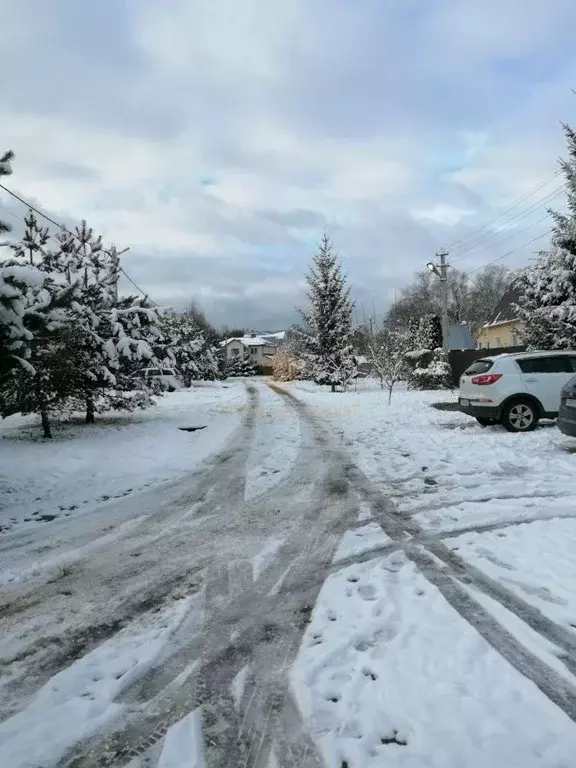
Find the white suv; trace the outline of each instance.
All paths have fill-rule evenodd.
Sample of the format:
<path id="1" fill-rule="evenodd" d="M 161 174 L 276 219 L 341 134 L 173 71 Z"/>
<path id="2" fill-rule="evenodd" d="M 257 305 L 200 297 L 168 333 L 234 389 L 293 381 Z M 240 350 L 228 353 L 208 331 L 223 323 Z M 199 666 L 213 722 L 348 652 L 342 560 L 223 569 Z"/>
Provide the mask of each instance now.
<path id="1" fill-rule="evenodd" d="M 510 432 L 525 432 L 534 429 L 540 417 L 554 418 L 558 415 L 561 388 L 576 374 L 576 351 L 541 351 L 503 354 L 478 359 L 466 370 L 460 380 L 459 410 L 476 418 L 482 426 L 500 423 Z"/>

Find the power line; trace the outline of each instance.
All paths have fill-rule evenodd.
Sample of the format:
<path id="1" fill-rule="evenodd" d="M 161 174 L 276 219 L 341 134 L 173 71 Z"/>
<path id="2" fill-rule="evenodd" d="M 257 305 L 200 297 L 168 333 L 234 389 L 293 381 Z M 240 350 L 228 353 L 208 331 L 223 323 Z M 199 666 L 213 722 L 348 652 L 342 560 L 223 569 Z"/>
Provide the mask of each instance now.
<path id="1" fill-rule="evenodd" d="M 537 210 L 558 197 L 565 192 L 565 185 L 562 186 L 553 191 L 539 201 L 510 219 L 503 223 L 507 225 L 521 221 L 529 216 Z M 499 237 L 510 227 L 506 227 L 506 229 L 490 233 L 485 233 L 486 236 L 481 237 L 476 244 L 469 245 L 455 261 L 459 261 L 470 256 L 466 255 L 469 254 L 480 246 L 484 245 L 489 241 Z M 518 230 L 503 238 L 505 240 L 525 230 Z M 548 212 L 544 218 L 548 218 L 549 214 Z"/>
<path id="2" fill-rule="evenodd" d="M 541 182 L 529 192 L 517 199 L 507 207 L 502 210 L 486 221 L 484 224 L 465 234 L 455 241 L 449 244 L 448 248 L 453 249 L 460 244 L 485 229 L 499 218 L 515 208 L 524 201 L 528 199 L 562 173 L 562 168 L 558 170 Z"/>
<path id="3" fill-rule="evenodd" d="M 59 229 L 74 238 L 78 240 L 80 239 L 76 233 L 70 231 L 63 225 L 59 223 L 8 188 L 0 183 L 0 188 L 9 194 L 31 210 L 48 221 Z M 158 306 L 143 289 L 141 289 L 138 285 L 126 272 L 118 263 L 118 269 L 124 276 L 143 296 L 151 301 L 154 306 Z M 14 217 L 19 219 L 25 221 L 24 217 L 19 216 L 4 206 L 0 206 Z M 113 255 L 109 250 L 102 248 L 103 252 L 109 255 Z M 50 237 L 55 238 L 54 234 L 50 233 Z"/>
<path id="4" fill-rule="evenodd" d="M 514 249 L 509 251 L 484 264 L 474 269 L 467 273 L 468 276 L 509 256 L 521 250 L 527 246 L 549 235 L 552 230 L 550 229 L 529 241 Z"/>

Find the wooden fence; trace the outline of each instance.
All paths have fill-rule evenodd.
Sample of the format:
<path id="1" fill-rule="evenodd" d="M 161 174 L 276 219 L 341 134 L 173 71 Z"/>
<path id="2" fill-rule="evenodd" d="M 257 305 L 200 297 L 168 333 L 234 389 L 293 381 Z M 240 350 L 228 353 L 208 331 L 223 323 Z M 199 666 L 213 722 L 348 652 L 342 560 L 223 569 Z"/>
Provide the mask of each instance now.
<path id="1" fill-rule="evenodd" d="M 503 347 L 494 349 L 452 350 L 449 353 L 449 361 L 452 371 L 454 386 L 458 386 L 460 378 L 466 369 L 475 361 L 484 357 L 507 353 L 516 353 L 526 351 L 526 346 L 516 346 L 514 347 Z"/>

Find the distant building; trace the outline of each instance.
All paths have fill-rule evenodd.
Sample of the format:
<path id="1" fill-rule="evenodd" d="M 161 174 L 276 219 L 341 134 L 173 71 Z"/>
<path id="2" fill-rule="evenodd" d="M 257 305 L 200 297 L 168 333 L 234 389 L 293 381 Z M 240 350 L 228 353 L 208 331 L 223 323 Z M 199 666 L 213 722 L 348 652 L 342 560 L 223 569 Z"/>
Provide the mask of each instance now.
<path id="1" fill-rule="evenodd" d="M 523 322 L 519 319 L 516 305 L 522 296 L 518 281 L 513 281 L 506 292 L 502 297 L 488 322 L 483 325 L 477 335 L 477 349 L 496 349 L 502 347 L 514 347 L 522 345 Z"/>
<path id="2" fill-rule="evenodd" d="M 475 349 L 475 342 L 469 325 L 465 323 L 461 324 L 451 324 L 448 328 L 448 350 L 458 350 Z"/>
<path id="3" fill-rule="evenodd" d="M 246 336 L 229 338 L 221 342 L 221 347 L 225 348 L 226 354 L 226 359 L 228 363 L 248 355 L 255 364 L 263 369 L 264 373 L 270 372 L 273 364 L 273 358 L 277 351 L 278 347 L 284 339 L 285 331 L 269 334 L 262 334 L 252 333 Z"/>

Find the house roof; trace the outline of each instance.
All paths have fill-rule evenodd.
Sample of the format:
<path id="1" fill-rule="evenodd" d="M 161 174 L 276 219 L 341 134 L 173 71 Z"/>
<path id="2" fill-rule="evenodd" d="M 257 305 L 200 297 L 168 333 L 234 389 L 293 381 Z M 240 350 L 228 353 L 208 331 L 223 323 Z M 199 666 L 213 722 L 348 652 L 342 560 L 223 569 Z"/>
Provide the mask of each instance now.
<path id="1" fill-rule="evenodd" d="M 232 337 L 225 340 L 220 343 L 220 346 L 225 346 L 233 341 L 237 341 L 241 343 L 245 346 L 277 346 L 284 338 L 286 332 L 284 331 L 273 333 L 265 333 L 239 337 Z"/>
<path id="2" fill-rule="evenodd" d="M 488 327 L 512 322 L 518 319 L 518 313 L 515 305 L 519 302 L 522 294 L 519 281 L 515 280 L 510 285 L 507 290 L 498 303 L 491 318 L 483 327 Z"/>
<path id="3" fill-rule="evenodd" d="M 467 324 L 450 324 L 448 330 L 448 348 L 451 350 L 457 350 L 474 349 L 476 345 L 475 344 L 470 328 Z"/>
<path id="4" fill-rule="evenodd" d="M 266 340 L 266 339 L 259 336 L 246 336 L 242 337 L 234 337 L 224 340 L 220 345 L 225 346 L 234 341 L 239 342 L 245 346 L 275 346 L 275 344 Z"/>

